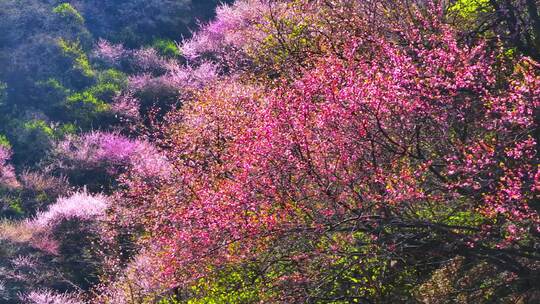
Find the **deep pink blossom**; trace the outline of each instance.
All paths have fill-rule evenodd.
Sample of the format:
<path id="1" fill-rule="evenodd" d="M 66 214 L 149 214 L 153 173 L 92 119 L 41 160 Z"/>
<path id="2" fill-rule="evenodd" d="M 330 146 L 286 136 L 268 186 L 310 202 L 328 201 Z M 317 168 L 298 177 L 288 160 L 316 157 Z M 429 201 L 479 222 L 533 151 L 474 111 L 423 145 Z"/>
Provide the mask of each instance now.
<path id="1" fill-rule="evenodd" d="M 201 275 L 205 265 L 216 267 L 252 258 L 269 243 L 291 241 L 288 236 L 289 231 L 309 231 L 304 238 L 323 238 L 324 227 L 339 226 L 348 219 L 363 216 L 362 223 L 376 227 L 378 219 L 395 216 L 404 221 L 408 218 L 400 210 L 420 210 L 426 203 L 444 206 L 460 203 L 485 217 L 486 223 L 495 218 L 536 228 L 539 222 L 537 213 L 527 206 L 533 195 L 528 184 L 535 173 L 532 167 L 536 141 L 529 136 L 518 142 L 516 137 L 530 129 L 533 123 L 532 110 L 537 106 L 539 83 L 535 67 L 530 67 L 515 75 L 509 89 L 499 89 L 494 75 L 495 58 L 481 42 L 474 45 L 462 45 L 455 30 L 432 19 L 437 31 L 427 33 L 403 32 L 404 45 L 384 36 L 371 35 L 369 42 L 375 55 L 357 50 L 366 37 L 351 39 L 344 47 L 342 57 L 329 54 L 295 81 L 279 83 L 265 96 L 238 84 L 203 90 L 197 99 L 179 112 L 165 133 L 171 137 L 167 143 L 171 146 L 169 157 L 175 166 L 177 180 L 160 188 L 158 197 L 144 185 L 132 183 L 136 206 L 133 214 L 151 213 L 153 243 L 164 251 L 163 274 L 182 284 Z M 484 227 L 474 236 L 469 236 L 461 245 L 480 243 L 488 229 Z M 308 278 L 295 274 L 280 279 L 304 284 Z M 311 247 L 304 254 L 321 259 Z M 472 131 L 464 135 L 461 127 L 465 122 Z M 224 244 L 237 243 L 233 254 Z M 511 234 L 522 230 L 508 226 L 507 232 Z M 500 245 L 508 240 L 498 239 Z"/>
<path id="2" fill-rule="evenodd" d="M 343 7 L 342 11 L 327 10 L 341 17 L 324 21 L 330 28 L 351 22 L 346 41 L 328 39 L 316 52 L 305 54 L 310 64 L 299 65 L 297 75 L 286 75 L 270 81 L 241 70 L 234 77 L 221 76 L 209 85 L 200 87 L 182 109 L 170 113 L 158 136 L 172 168 L 170 178 L 157 185 L 139 178 L 128 179 L 127 190 L 118 194 L 111 221 L 126 229 L 144 229 L 147 237 L 139 239 L 139 244 L 154 253 L 151 260 L 163 267 L 154 270 L 173 288 L 188 288 L 213 270 L 271 260 L 292 261 L 286 271 L 279 265 L 267 276 L 281 303 L 305 302 L 304 293 L 296 293 L 301 300 L 286 298 L 290 289 L 298 288 L 309 294 L 338 264 L 350 259 L 355 266 L 371 259 L 392 265 L 394 255 L 402 253 L 413 258 L 453 257 L 465 254 L 489 262 L 485 255 L 508 257 L 508 261 L 498 260 L 497 266 L 510 272 L 530 254 L 521 242 L 540 230 L 537 201 L 539 181 L 535 113 L 540 104 L 540 71 L 538 65 L 527 58 L 507 59 L 501 50 L 490 48 L 485 40 L 466 41 L 457 29 L 446 24 L 438 2 L 426 2 L 425 6 L 411 7 L 405 19 L 393 20 L 404 27 L 391 28 L 369 24 Z M 242 9 L 233 5 L 218 13 L 218 20 L 185 45 L 184 51 L 192 61 L 207 52 L 229 51 L 225 46 L 241 47 L 225 40 L 245 24 Z M 307 1 L 315 5 L 333 5 L 334 1 Z M 513 65 L 515 70 L 511 74 L 503 64 Z M 365 256 L 366 260 L 349 258 L 353 255 Z M 364 16 L 374 13 L 370 6 Z"/>

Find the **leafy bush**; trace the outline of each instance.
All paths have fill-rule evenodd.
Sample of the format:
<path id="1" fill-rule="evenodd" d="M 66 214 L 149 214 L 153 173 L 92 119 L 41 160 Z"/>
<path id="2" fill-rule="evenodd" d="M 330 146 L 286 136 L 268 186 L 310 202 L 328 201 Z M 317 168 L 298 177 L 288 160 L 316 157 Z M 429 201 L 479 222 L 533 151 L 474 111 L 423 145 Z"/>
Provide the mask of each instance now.
<path id="1" fill-rule="evenodd" d="M 67 3 L 62 3 L 57 6 L 53 9 L 53 13 L 57 14 L 71 22 L 75 22 L 81 24 L 85 23 L 84 22 L 84 18 L 82 16 L 71 4 Z"/>
<path id="2" fill-rule="evenodd" d="M 179 57 L 181 54 L 176 43 L 175 42 L 170 40 L 159 39 L 155 41 L 154 41 L 152 45 L 153 48 L 157 50 L 160 55 L 168 58 L 172 58 Z"/>
<path id="3" fill-rule="evenodd" d="M 14 187 L 18 186 L 18 183 L 13 166 L 10 164 L 8 162 L 11 157 L 12 153 L 8 141 L 2 140 L 0 147 L 0 187 Z"/>

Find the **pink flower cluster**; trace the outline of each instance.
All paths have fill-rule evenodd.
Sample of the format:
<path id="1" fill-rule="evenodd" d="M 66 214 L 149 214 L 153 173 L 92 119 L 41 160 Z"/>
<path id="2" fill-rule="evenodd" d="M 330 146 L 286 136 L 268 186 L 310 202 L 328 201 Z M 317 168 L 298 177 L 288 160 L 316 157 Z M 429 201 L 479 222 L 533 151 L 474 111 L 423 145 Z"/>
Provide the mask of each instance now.
<path id="1" fill-rule="evenodd" d="M 100 39 L 97 44 L 97 46 L 94 51 L 94 56 L 110 64 L 116 64 L 125 56 L 127 52 L 122 45 L 113 44 L 103 39 Z"/>
<path id="2" fill-rule="evenodd" d="M 43 289 L 39 290 L 32 291 L 27 294 L 21 296 L 21 301 L 28 304 L 83 304 L 84 302 L 80 300 L 78 294 L 59 293 L 51 290 Z"/>
<path id="3" fill-rule="evenodd" d="M 80 192 L 77 192 L 68 197 L 59 198 L 54 204 L 49 207 L 47 211 L 38 213 L 33 221 L 30 222 L 33 226 L 40 230 L 49 230 L 64 220 L 71 220 L 90 221 L 99 219 L 99 217 L 104 215 L 105 211 L 109 205 L 108 197 L 100 194 L 92 195 L 84 191 Z"/>
<path id="4" fill-rule="evenodd" d="M 131 56 L 131 60 L 136 68 L 143 72 L 147 72 L 160 71 L 164 69 L 168 62 L 168 61 L 160 56 L 155 49 L 151 48 L 142 48 L 144 49 L 139 49 L 132 52 Z"/>
<path id="5" fill-rule="evenodd" d="M 105 210 L 109 207 L 109 198 L 100 194 L 92 195 L 85 191 L 75 193 L 68 197 L 61 197 L 45 211 L 38 212 L 34 217 L 11 225 L 6 227 L 7 233 L 4 237 L 14 242 L 28 243 L 29 245 L 42 251 L 54 255 L 58 255 L 59 251 L 60 243 L 54 234 L 57 227 L 63 222 L 67 220 L 73 220 L 79 222 L 93 222 L 101 220 L 105 214 Z"/>
<path id="6" fill-rule="evenodd" d="M 140 103 L 138 99 L 134 97 L 132 93 L 128 92 L 125 92 L 115 97 L 113 102 L 110 108 L 111 112 L 120 117 L 126 119 L 130 121 L 136 121 L 140 119 Z"/>
<path id="7" fill-rule="evenodd" d="M 10 149 L 1 145 L 0 146 L 0 186 L 8 187 L 11 188 L 19 186 L 15 172 L 14 167 L 10 164 L 8 162 L 11 157 L 12 153 Z"/>
<path id="8" fill-rule="evenodd" d="M 260 31 L 256 31 L 253 25 L 263 19 L 264 14 L 268 12 L 273 4 L 268 1 L 252 0 L 240 0 L 231 5 L 224 4 L 218 7 L 216 11 L 216 18 L 201 30 L 194 34 L 193 38 L 181 45 L 182 54 L 190 60 L 195 60 L 205 54 L 223 54 L 231 51 L 235 49 L 241 49 L 249 42 L 264 38 Z"/>
<path id="9" fill-rule="evenodd" d="M 109 286 L 103 286 L 104 288 L 100 290 L 103 301 L 107 303 L 124 304 L 130 304 L 134 302 L 141 302 L 150 300 L 158 301 L 161 295 L 167 291 L 170 287 L 169 282 L 159 275 L 161 266 L 159 259 L 156 259 L 154 255 L 157 251 L 151 252 L 144 251 L 137 254 L 128 264 L 122 273 L 120 278 L 117 278 L 117 283 Z"/>
<path id="10" fill-rule="evenodd" d="M 167 73 L 163 76 L 164 82 L 168 82 L 172 86 L 181 89 L 197 89 L 201 88 L 205 85 L 214 81 L 218 78 L 218 73 L 217 68 L 215 65 L 208 62 L 203 62 L 196 67 L 186 66 L 182 66 L 175 62 L 170 62 L 167 66 Z"/>
<path id="11" fill-rule="evenodd" d="M 419 17 L 418 23 L 433 31 L 406 30 L 396 33 L 404 42 L 369 31 L 344 43 L 340 54 L 328 54 L 294 81 L 286 80 L 272 84 L 264 98 L 262 92 L 245 90 L 239 79 L 236 83 L 200 91 L 197 99 L 183 108 L 165 132 L 172 147 L 169 155 L 179 179 L 158 189 L 132 188 L 138 207 L 133 214 L 151 214 L 147 226 L 159 248 L 165 248 L 164 273 L 181 284 L 202 274 L 206 266 L 214 267 L 251 258 L 268 243 L 280 243 L 296 230 L 307 239 L 316 238 L 323 227 L 337 227 L 355 217 L 365 225 L 377 226 L 380 218 L 423 221 L 428 219 L 407 218 L 407 210 L 421 210 L 425 204 L 468 210 L 485 217 L 485 222 L 500 216 L 506 221 L 537 229 L 539 221 L 536 211 L 526 206 L 535 197 L 530 184 L 537 170 L 533 167 L 536 141 L 530 137 L 520 143 L 515 140 L 532 128 L 532 109 L 538 106 L 540 92 L 536 66 L 529 68 L 514 76 L 510 90 L 499 88 L 494 74 L 495 56 L 481 41 L 474 45 L 461 45 L 458 32 L 437 19 L 438 12 L 434 11 L 426 17 Z M 523 231 L 507 225 L 509 234 Z M 478 240 L 485 236 L 482 230 L 476 236 Z M 313 247 L 305 253 L 315 256 Z M 225 244 L 237 244 L 233 249 Z"/>
<path id="12" fill-rule="evenodd" d="M 521 240 L 534 237 L 540 226 L 536 203 L 539 186 L 535 113 L 540 105 L 540 67 L 526 58 L 504 59 L 517 68 L 512 76 L 498 63 L 504 56 L 481 39 L 470 42 L 463 41 L 460 31 L 446 24 L 438 2 L 426 1 L 425 6 L 411 7 L 404 18 L 376 28 L 363 17 L 390 13 L 375 0 L 362 7 L 363 1 L 307 1 L 326 18 L 323 23 L 330 34 L 335 26 L 348 39 L 335 41 L 333 36 L 323 37 L 296 69 L 284 70 L 299 72 L 270 81 L 266 76 L 240 70 L 232 76 L 218 75 L 212 86 L 196 84 L 180 65 L 168 64 L 166 78 L 171 87 L 194 83 L 195 93 L 181 109 L 170 114 L 160 136 L 172 169 L 171 178 L 158 185 L 141 179 L 132 179 L 125 183 L 127 191 L 118 193 L 113 220 L 126 229 L 143 227 L 149 236 L 139 240 L 145 249 L 159 251 L 152 258 L 134 261 L 119 280 L 132 286 L 130 275 L 140 265 L 162 266 L 145 268 L 157 272 L 162 281 L 142 280 L 140 289 L 152 294 L 164 280 L 172 287 L 187 287 L 208 275 L 209 270 L 285 258 L 295 262 L 286 273 L 268 276 L 273 288 L 286 294 L 292 286 L 309 290 L 310 286 L 321 286 L 316 282 L 351 252 L 361 248 L 375 248 L 375 260 L 384 262 L 390 254 L 419 254 L 414 249 L 424 243 L 446 248 L 429 253 L 439 256 L 461 255 L 463 250 L 470 250 L 471 255 L 498 254 L 505 255 L 510 251 L 496 251 L 514 246 L 518 262 L 528 254 L 526 247 L 519 256 Z M 246 0 L 220 9 L 217 19 L 183 46 L 184 55 L 196 62 L 209 53 L 245 47 L 241 28 L 252 29 L 255 16 L 271 6 L 271 2 Z M 136 80 L 138 84 L 157 79 L 147 74 Z M 331 10 L 337 2 L 343 5 L 343 10 Z M 352 2 L 358 10 L 350 10 Z M 369 259 L 371 253 L 361 254 Z"/>
<path id="13" fill-rule="evenodd" d="M 127 168 L 132 169 L 135 174 L 147 177 L 163 177 L 167 175 L 169 171 L 168 163 L 165 157 L 153 146 L 147 142 L 128 138 L 117 133 L 100 132 L 96 131 L 85 134 L 81 136 L 72 136 L 57 144 L 55 152 L 59 161 L 58 166 L 68 169 L 80 169 L 80 170 L 103 167 L 111 174 L 117 174 Z"/>

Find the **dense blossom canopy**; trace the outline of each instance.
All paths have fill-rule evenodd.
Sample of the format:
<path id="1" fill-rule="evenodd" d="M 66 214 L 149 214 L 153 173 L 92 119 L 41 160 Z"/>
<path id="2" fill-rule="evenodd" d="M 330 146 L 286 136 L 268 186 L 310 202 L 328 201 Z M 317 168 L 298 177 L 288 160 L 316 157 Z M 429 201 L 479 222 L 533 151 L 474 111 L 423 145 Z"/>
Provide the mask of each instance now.
<path id="1" fill-rule="evenodd" d="M 411 11 L 403 14 L 401 20 L 388 19 L 388 25 L 401 24 L 396 28 L 369 28 L 365 20 L 382 7 L 340 1 L 334 6 L 323 2 L 289 4 L 288 10 L 259 1 L 242 1 L 218 11 L 218 18 L 182 47 L 190 61 L 211 58 L 226 68 L 221 80 L 208 82 L 182 109 L 170 114 L 158 137 L 175 169 L 171 176 L 162 186 L 131 179 L 129 188 L 119 199 L 116 214 L 124 214 L 125 229 L 140 227 L 149 234 L 139 242 L 156 254 L 145 251 L 158 264 L 156 278 L 166 278 L 155 291 L 173 288 L 182 290 L 235 270 L 246 280 L 255 280 L 255 292 L 262 302 L 292 303 L 370 298 L 380 302 L 405 300 L 409 281 L 421 280 L 422 274 L 413 271 L 462 256 L 487 263 L 501 271 L 500 280 L 527 285 L 537 279 L 538 258 L 533 245 L 540 232 L 536 122 L 535 118 L 540 102 L 539 64 L 527 57 L 509 56 L 503 48 L 481 38 L 464 42 L 461 31 L 445 23 L 443 9 L 434 2 L 410 7 Z M 266 56 L 253 51 L 254 47 L 284 50 L 277 53 L 300 65 L 276 71 Z M 303 18 L 317 20 L 312 26 L 287 24 L 290 14 L 305 7 Z M 252 63 L 253 69 L 231 65 L 226 49 Z M 264 16 L 277 25 L 276 33 L 268 28 L 258 29 L 255 16 Z M 346 20 L 334 38 L 324 35 L 337 20 Z M 318 41 L 319 45 L 305 45 L 293 51 L 305 36 Z M 238 39 L 233 38 L 247 28 L 256 34 Z M 283 75 L 270 81 L 265 77 L 267 72 Z M 402 275 L 394 276 L 382 270 L 391 268 Z M 349 32 L 347 41 L 335 40 Z M 377 279 L 363 279 L 370 273 Z M 356 7 L 358 16 L 348 5 Z"/>
<path id="2" fill-rule="evenodd" d="M 0 72 L 0 118 L 7 120 L 0 128 L 0 300 L 24 303 L 184 304 L 213 303 L 535 303 L 540 301 L 540 161 L 540 18 L 537 1 L 297 0 L 293 1 L 239 0 L 217 6 L 215 18 L 181 41 L 170 36 L 186 29 L 156 27 L 193 24 L 181 7 L 197 12 L 203 1 L 131 1 L 99 4 L 87 0 L 56 5 L 44 25 L 62 24 L 64 30 L 29 45 L 44 45 L 41 62 L 50 57 L 50 67 L 17 61 L 8 66 L 23 73 Z M 29 98 L 18 105 L 26 85 Z M 119 20 L 100 17 L 116 12 Z M 41 31 L 33 27 L 29 37 Z M 126 14 L 137 18 L 127 23 Z"/>

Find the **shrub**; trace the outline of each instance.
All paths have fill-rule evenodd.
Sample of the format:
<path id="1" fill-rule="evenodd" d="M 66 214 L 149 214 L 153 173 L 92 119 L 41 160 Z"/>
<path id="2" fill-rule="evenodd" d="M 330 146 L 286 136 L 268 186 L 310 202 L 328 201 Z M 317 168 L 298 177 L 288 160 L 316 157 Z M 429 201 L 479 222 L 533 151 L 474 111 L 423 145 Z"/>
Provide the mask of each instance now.
<path id="1" fill-rule="evenodd" d="M 157 50 L 160 55 L 167 58 L 175 58 L 180 56 L 181 54 L 176 43 L 174 41 L 163 39 L 158 39 L 153 42 L 152 47 Z"/>
<path id="2" fill-rule="evenodd" d="M 13 188 L 18 186 L 19 184 L 17 180 L 14 168 L 11 164 L 7 163 L 11 157 L 12 153 L 7 141 L 3 141 L 0 145 L 0 187 L 6 187 Z"/>
<path id="3" fill-rule="evenodd" d="M 57 14 L 63 18 L 64 18 L 70 21 L 70 22 L 74 22 L 79 24 L 83 24 L 84 23 L 84 19 L 82 16 L 71 4 L 67 3 L 62 3 L 57 6 L 53 9 L 53 13 Z"/>
<path id="4" fill-rule="evenodd" d="M 47 211 L 38 213 L 32 223 L 37 229 L 48 230 L 59 224 L 65 220 L 92 221 L 97 220 L 103 215 L 108 206 L 108 199 L 102 195 L 91 195 L 84 191 L 75 193 L 69 197 L 63 198 L 59 198 L 53 205 L 49 206 Z"/>

